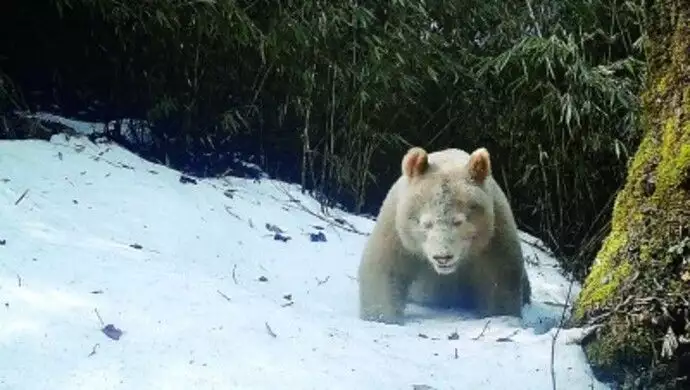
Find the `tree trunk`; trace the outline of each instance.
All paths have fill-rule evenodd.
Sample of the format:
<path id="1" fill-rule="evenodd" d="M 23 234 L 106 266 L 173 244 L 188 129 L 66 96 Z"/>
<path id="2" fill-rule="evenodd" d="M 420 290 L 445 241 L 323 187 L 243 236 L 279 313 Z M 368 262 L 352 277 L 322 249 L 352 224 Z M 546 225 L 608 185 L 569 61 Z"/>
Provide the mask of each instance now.
<path id="1" fill-rule="evenodd" d="M 690 218 L 690 0 L 653 0 L 647 10 L 647 56 L 649 67 L 643 99 L 643 139 L 629 167 L 626 184 L 617 197 L 613 212 L 611 231 L 600 250 L 575 307 L 574 322 L 579 325 L 596 323 L 601 325 L 595 335 L 585 343 L 585 351 L 595 372 L 628 388 L 660 389 L 675 388 L 690 388 Z"/>

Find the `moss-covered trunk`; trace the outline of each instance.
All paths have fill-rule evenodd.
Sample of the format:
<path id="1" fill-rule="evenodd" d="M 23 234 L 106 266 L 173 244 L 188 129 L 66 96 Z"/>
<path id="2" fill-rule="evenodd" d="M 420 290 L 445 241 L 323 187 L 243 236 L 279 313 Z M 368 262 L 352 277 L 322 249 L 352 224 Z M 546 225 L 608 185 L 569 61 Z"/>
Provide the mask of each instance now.
<path id="1" fill-rule="evenodd" d="M 627 182 L 617 197 L 612 218 L 612 230 L 599 252 L 576 305 L 574 319 L 578 324 L 595 323 L 602 325 L 596 334 L 585 346 L 586 353 L 595 370 L 614 379 L 625 388 L 663 389 L 670 388 L 690 388 L 690 277 L 690 0 L 654 0 L 648 9 L 648 49 L 649 71 L 643 98 L 643 123 L 645 135 L 629 168 Z"/>

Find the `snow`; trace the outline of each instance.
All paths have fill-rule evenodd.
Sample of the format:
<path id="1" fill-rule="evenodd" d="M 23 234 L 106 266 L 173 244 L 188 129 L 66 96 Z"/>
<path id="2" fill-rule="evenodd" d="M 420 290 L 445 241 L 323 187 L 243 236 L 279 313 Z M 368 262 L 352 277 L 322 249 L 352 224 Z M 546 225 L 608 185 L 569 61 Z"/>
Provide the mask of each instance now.
<path id="1" fill-rule="evenodd" d="M 562 276 L 553 257 L 529 244 L 538 240 L 523 234 L 534 303 L 524 309 L 524 319 L 505 317 L 479 320 L 466 313 L 433 311 L 409 305 L 407 322 L 402 327 L 358 320 L 356 271 L 366 236 L 374 221 L 336 210 L 323 214 L 315 200 L 301 193 L 297 186 L 267 179 L 255 180 L 230 177 L 183 183 L 179 172 L 144 160 L 113 144 L 93 143 L 84 137 L 57 135 L 50 140 L 0 141 L 0 389 L 342 389 L 455 389 L 551 389 L 551 344 L 567 298 L 569 282 Z M 594 379 L 577 340 L 585 330 L 562 330 L 556 340 L 554 366 L 558 388 L 608 388 Z M 123 332 L 117 340 L 101 329 L 109 324 Z M 70 122 L 80 133 L 103 126 Z M 326 241 L 312 240 L 309 233 L 324 233 Z M 289 240 L 275 239 L 277 226 Z"/>

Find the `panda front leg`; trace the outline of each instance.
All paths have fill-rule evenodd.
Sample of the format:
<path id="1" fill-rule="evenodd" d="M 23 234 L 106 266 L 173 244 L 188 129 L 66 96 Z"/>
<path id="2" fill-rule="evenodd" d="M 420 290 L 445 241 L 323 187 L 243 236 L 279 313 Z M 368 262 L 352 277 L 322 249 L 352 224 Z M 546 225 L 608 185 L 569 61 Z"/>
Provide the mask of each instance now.
<path id="1" fill-rule="evenodd" d="M 402 324 L 404 320 L 404 312 L 410 285 L 414 274 L 411 267 L 415 266 L 404 259 L 399 258 L 399 253 L 397 258 L 383 257 L 364 259 L 359 269 L 358 279 L 359 287 L 359 315 L 362 320 L 380 322 L 390 324 Z"/>
<path id="2" fill-rule="evenodd" d="M 389 278 L 380 278 L 375 283 L 371 280 L 363 282 L 366 286 L 360 289 L 360 316 L 361 320 L 380 322 L 388 324 L 403 324 L 405 304 L 403 297 L 403 287 L 401 282 L 394 277 Z"/>
<path id="3" fill-rule="evenodd" d="M 521 317 L 521 312 L 523 295 L 522 288 L 522 280 L 521 275 L 517 276 L 507 277 L 496 273 L 486 272 L 482 277 L 475 280 L 475 296 L 477 299 L 477 305 L 478 313 L 481 317 L 500 316 L 512 316 Z"/>

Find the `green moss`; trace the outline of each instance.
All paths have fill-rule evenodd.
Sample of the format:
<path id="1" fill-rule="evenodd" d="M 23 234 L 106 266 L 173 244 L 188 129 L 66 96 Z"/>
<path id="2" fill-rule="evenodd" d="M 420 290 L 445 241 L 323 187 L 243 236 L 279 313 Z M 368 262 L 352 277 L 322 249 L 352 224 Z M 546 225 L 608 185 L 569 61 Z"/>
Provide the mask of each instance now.
<path id="1" fill-rule="evenodd" d="M 685 132 L 681 127 L 679 115 L 671 113 L 670 117 L 664 122 L 663 140 L 661 150 L 661 159 L 663 163 L 659 165 L 656 196 L 664 198 L 671 195 L 673 199 L 667 199 L 667 201 L 675 201 L 682 200 L 682 194 L 679 194 L 680 198 L 673 196 L 674 188 L 686 175 L 690 166 L 690 134 L 687 122 L 684 126 Z M 683 109 L 679 107 L 679 111 Z"/>
<path id="2" fill-rule="evenodd" d="M 615 366 L 619 363 L 618 360 L 621 355 L 626 355 L 630 356 L 636 354 L 643 353 L 652 347 L 649 339 L 641 329 L 625 330 L 618 326 L 618 329 L 612 333 L 617 342 L 613 342 L 603 343 L 590 343 L 585 348 L 587 354 L 591 360 L 596 361 L 599 366 Z"/>
<path id="3" fill-rule="evenodd" d="M 665 388 L 684 375 L 681 368 L 683 359 L 690 359 L 687 352 L 679 352 L 671 359 L 660 359 L 661 341 L 669 326 L 688 336 L 690 325 L 678 315 L 669 314 L 670 307 L 679 312 L 690 309 L 685 300 L 673 298 L 690 295 L 690 285 L 680 279 L 679 255 L 669 252 L 668 248 L 681 242 L 690 228 L 690 191 L 686 188 L 690 178 L 690 84 L 685 75 L 690 59 L 687 49 L 690 43 L 690 8 L 679 0 L 657 4 L 658 7 L 676 7 L 675 31 L 658 31 L 652 53 L 652 69 L 643 98 L 643 123 L 645 135 L 629 167 L 627 183 L 617 196 L 612 215 L 611 232 L 604 242 L 576 304 L 573 319 L 576 325 L 594 318 L 602 319 L 600 333 L 584 347 L 593 368 L 611 372 L 618 381 L 636 388 Z M 659 24 L 668 27 L 668 12 L 658 12 Z"/>
<path id="4" fill-rule="evenodd" d="M 617 290 L 621 282 L 630 276 L 632 268 L 629 263 L 621 262 L 624 257 L 621 252 L 627 250 L 629 242 L 629 233 L 628 229 L 631 224 L 639 223 L 643 216 L 635 205 L 641 202 L 641 189 L 636 181 L 629 181 L 617 196 L 613 210 L 611 230 L 608 237 L 604 242 L 593 267 L 585 282 L 574 312 L 574 320 L 579 321 L 583 320 L 587 312 L 595 310 L 609 301 Z M 644 137 L 633 160 L 629 170 L 629 177 L 641 177 L 645 168 L 653 158 L 656 152 L 655 143 L 652 137 Z"/>
<path id="5" fill-rule="evenodd" d="M 690 171 L 690 125 L 680 123 L 678 117 L 662 110 L 659 114 L 664 118 L 660 140 L 651 133 L 644 138 L 629 169 L 629 181 L 617 197 L 612 219 L 612 228 L 599 253 L 595 264 L 586 280 L 574 312 L 574 320 L 582 322 L 590 315 L 594 315 L 623 301 L 625 296 L 621 295 L 621 287 L 630 276 L 643 267 L 652 267 L 656 271 L 640 277 L 635 281 L 636 287 L 628 287 L 627 293 L 644 295 L 655 288 L 653 283 L 658 283 L 654 278 L 664 278 L 662 272 L 674 259 L 665 251 L 672 239 L 665 228 L 672 225 L 671 220 L 690 207 L 688 193 L 679 189 L 678 185 Z M 613 314 L 608 321 L 605 335 L 586 346 L 585 351 L 593 366 L 613 370 L 627 371 L 629 366 L 646 365 L 654 358 L 657 342 L 663 335 L 662 329 L 654 329 L 643 322 L 633 323 L 625 313 Z M 670 277 L 662 283 L 669 293 L 687 293 L 688 285 Z M 655 188 L 646 193 L 644 187 L 650 174 Z"/>
<path id="6" fill-rule="evenodd" d="M 620 230 L 615 234 L 612 232 L 603 244 L 603 248 L 596 260 L 595 266 L 587 278 L 574 314 L 577 319 L 581 319 L 585 315 L 585 311 L 595 309 L 607 301 L 616 290 L 620 283 L 630 275 L 631 267 L 627 264 L 623 264 L 619 267 L 615 267 L 612 260 L 616 257 L 611 255 L 624 246 L 627 236 L 624 231 Z"/>
<path id="7" fill-rule="evenodd" d="M 670 76 L 666 75 L 662 77 L 661 77 L 659 81 L 657 83 L 655 89 L 655 93 L 659 95 L 662 95 L 667 91 L 668 87 L 668 81 L 669 77 Z"/>

